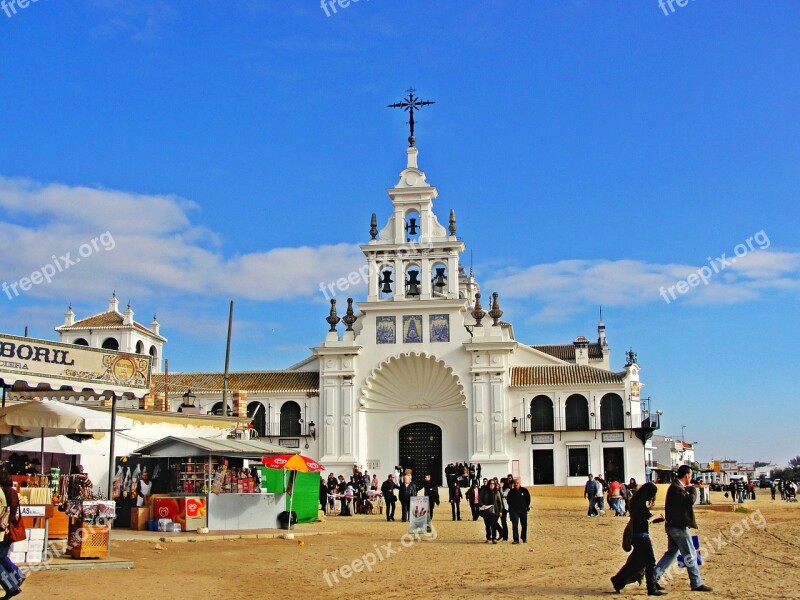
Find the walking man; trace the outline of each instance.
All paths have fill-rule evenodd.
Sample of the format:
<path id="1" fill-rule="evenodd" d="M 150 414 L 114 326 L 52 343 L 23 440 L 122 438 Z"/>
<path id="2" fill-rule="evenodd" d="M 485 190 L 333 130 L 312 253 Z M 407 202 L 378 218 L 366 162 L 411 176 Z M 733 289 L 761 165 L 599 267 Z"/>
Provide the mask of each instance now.
<path id="1" fill-rule="evenodd" d="M 588 499 L 588 511 L 587 516 L 592 517 L 596 515 L 595 504 L 596 488 L 595 483 L 593 480 L 593 475 L 589 473 L 588 479 L 585 485 L 584 492 L 584 497 Z"/>
<path id="2" fill-rule="evenodd" d="M 462 491 L 458 484 L 458 480 L 454 480 L 449 487 L 449 502 L 451 503 L 452 521 L 461 520 L 460 511 L 460 504 L 462 497 Z"/>
<path id="3" fill-rule="evenodd" d="M 440 505 L 440 500 L 438 486 L 432 480 L 430 475 L 426 474 L 424 477 L 423 488 L 424 496 L 428 496 L 428 527 L 430 532 L 430 522 L 432 521 L 434 513 L 434 507 Z"/>
<path id="4" fill-rule="evenodd" d="M 396 505 L 396 498 L 394 490 L 399 488 L 394 479 L 394 475 L 390 474 L 381 486 L 381 490 L 386 507 L 386 521 L 394 521 L 394 517 Z"/>
<path id="5" fill-rule="evenodd" d="M 509 513 L 512 524 L 513 544 L 519 544 L 520 540 L 520 534 L 519 527 L 521 524 L 521 539 L 522 543 L 527 543 L 527 514 L 530 509 L 530 503 L 531 501 L 529 491 L 521 485 L 520 479 L 516 478 L 513 483 L 513 487 L 508 493 L 507 500 Z"/>
<path id="6" fill-rule="evenodd" d="M 412 497 L 417 495 L 417 490 L 416 485 L 412 482 L 410 474 L 403 477 L 403 483 L 400 487 L 399 495 L 402 511 L 402 521 L 405 522 L 408 520 L 410 511 L 410 502 Z"/>
<path id="7" fill-rule="evenodd" d="M 665 526 L 668 539 L 668 548 L 655 567 L 655 578 L 656 584 L 681 552 L 689 577 L 692 591 L 705 592 L 711 592 L 713 589 L 703 584 L 697 563 L 697 557 L 692 540 L 690 528 L 697 529 L 693 508 L 697 492 L 694 487 L 688 487 L 692 477 L 692 468 L 687 465 L 681 465 L 678 470 L 676 479 L 668 489 L 665 504 L 666 521 Z"/>

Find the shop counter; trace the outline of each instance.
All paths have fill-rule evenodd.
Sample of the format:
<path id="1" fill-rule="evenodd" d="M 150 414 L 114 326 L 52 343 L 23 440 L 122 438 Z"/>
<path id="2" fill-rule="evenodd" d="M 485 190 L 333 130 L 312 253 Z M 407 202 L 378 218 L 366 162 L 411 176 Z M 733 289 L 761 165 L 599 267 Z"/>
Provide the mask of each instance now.
<path id="1" fill-rule="evenodd" d="M 279 528 L 278 516 L 285 508 L 285 494 L 255 493 L 231 493 L 215 494 L 208 495 L 208 526 L 210 530 L 218 531 L 233 530 L 272 529 Z"/>

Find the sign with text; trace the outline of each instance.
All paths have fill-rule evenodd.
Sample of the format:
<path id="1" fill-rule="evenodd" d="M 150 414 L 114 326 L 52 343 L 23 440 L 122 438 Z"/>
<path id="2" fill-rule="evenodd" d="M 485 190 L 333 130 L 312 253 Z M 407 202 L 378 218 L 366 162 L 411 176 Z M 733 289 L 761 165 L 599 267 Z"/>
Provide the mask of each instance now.
<path id="1" fill-rule="evenodd" d="M 410 500 L 409 521 L 409 534 L 422 533 L 427 533 L 427 529 L 429 522 L 429 500 L 427 496 L 412 496 Z"/>
<path id="2" fill-rule="evenodd" d="M 0 334 L 0 374 L 7 383 L 16 377 L 34 386 L 42 380 L 54 380 L 50 387 L 57 390 L 60 385 L 69 385 L 75 389 L 93 388 L 99 391 L 122 387 L 132 390 L 150 391 L 151 356 L 115 351 L 24 337 Z"/>
<path id="3" fill-rule="evenodd" d="M 624 433 L 620 432 L 616 432 L 612 433 L 602 433 L 602 442 L 624 442 Z"/>
<path id="4" fill-rule="evenodd" d="M 538 434 L 536 435 L 531 435 L 531 444 L 554 444 L 554 434 Z"/>
<path id="5" fill-rule="evenodd" d="M 46 516 L 46 507 L 42 505 L 20 505 L 21 516 L 26 517 L 42 517 Z"/>

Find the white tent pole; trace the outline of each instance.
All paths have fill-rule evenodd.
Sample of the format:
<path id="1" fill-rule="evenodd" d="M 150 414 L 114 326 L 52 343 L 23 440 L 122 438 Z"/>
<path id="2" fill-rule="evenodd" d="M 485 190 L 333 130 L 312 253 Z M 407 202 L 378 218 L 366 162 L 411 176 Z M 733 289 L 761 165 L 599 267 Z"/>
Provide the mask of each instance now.
<path id="1" fill-rule="evenodd" d="M 112 499 L 113 481 L 115 470 L 115 437 L 116 415 L 116 394 L 112 391 L 111 398 L 112 402 L 111 421 L 110 427 L 109 458 L 108 494 L 107 497 L 110 501 Z"/>
<path id="2" fill-rule="evenodd" d="M 44 429 L 40 427 L 41 439 L 41 449 L 40 466 L 42 473 L 43 475 L 44 473 L 44 432 L 43 434 Z"/>
<path id="3" fill-rule="evenodd" d="M 288 522 L 288 531 L 291 531 L 291 519 L 293 504 L 293 498 L 294 486 L 292 483 L 292 487 L 290 495 L 289 517 Z M 291 473 L 289 478 L 291 482 Z"/>

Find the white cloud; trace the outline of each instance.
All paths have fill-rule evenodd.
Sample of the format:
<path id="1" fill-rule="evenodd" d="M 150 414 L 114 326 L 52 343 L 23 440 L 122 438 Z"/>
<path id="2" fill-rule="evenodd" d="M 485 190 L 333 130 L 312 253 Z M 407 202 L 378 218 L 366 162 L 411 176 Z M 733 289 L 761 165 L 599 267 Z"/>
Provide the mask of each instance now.
<path id="1" fill-rule="evenodd" d="M 691 265 L 652 263 L 636 260 L 594 260 L 568 260 L 536 265 L 503 273 L 488 280 L 483 287 L 487 290 L 497 290 L 506 298 L 526 298 L 536 304 L 534 320 L 552 322 L 565 320 L 582 307 L 599 305 L 618 306 L 633 306 L 665 302 L 659 290 L 669 290 L 706 265 L 695 266 Z M 800 291 L 800 254 L 757 249 L 740 258 L 733 264 L 718 273 L 711 272 L 708 285 L 700 283 L 683 294 L 675 292 L 675 301 L 701 305 L 732 304 L 758 299 L 770 291 Z"/>

